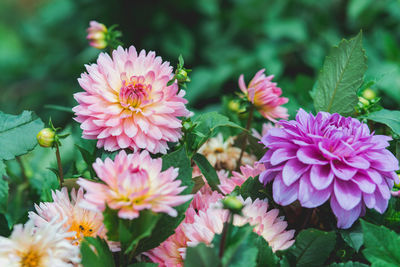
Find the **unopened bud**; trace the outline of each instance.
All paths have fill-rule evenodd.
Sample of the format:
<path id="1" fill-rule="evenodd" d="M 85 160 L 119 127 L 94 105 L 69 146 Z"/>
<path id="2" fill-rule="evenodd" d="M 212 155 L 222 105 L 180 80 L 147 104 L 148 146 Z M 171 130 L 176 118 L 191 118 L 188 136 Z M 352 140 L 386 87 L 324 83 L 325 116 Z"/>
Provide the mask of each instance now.
<path id="1" fill-rule="evenodd" d="M 368 100 L 373 100 L 376 96 L 376 94 L 372 89 L 368 88 L 364 90 L 362 94 L 363 97 Z"/>
<path id="2" fill-rule="evenodd" d="M 229 109 L 233 111 L 238 112 L 240 108 L 240 105 L 238 101 L 232 100 L 230 102 L 229 100 L 228 107 Z"/>
<path id="3" fill-rule="evenodd" d="M 98 21 L 90 21 L 90 26 L 87 30 L 88 33 L 87 38 L 89 40 L 89 44 L 93 47 L 97 48 L 98 49 L 103 49 L 107 46 L 106 37 L 107 31 L 108 31 L 105 25 L 97 22 Z"/>
<path id="4" fill-rule="evenodd" d="M 222 200 L 222 202 L 224 209 L 227 209 L 234 213 L 238 213 L 242 210 L 243 206 L 243 204 L 237 197 L 233 196 L 227 196 L 226 198 Z"/>
<path id="5" fill-rule="evenodd" d="M 52 147 L 55 140 L 55 131 L 50 128 L 43 128 L 37 135 L 37 140 L 40 146 L 45 147 Z"/>
<path id="6" fill-rule="evenodd" d="M 188 78 L 187 73 L 184 69 L 180 69 L 176 75 L 177 76 L 175 76 L 179 83 L 180 82 L 184 82 L 188 81 Z"/>
<path id="7" fill-rule="evenodd" d="M 368 100 L 363 97 L 359 97 L 359 102 L 361 102 L 364 106 L 368 106 L 370 103 Z"/>

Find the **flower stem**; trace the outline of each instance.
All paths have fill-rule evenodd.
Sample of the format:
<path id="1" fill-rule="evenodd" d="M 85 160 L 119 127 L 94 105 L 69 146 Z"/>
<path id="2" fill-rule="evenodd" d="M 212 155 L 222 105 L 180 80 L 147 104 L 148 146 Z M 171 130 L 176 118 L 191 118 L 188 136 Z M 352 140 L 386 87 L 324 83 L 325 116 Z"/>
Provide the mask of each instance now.
<path id="1" fill-rule="evenodd" d="M 55 143 L 56 153 L 56 155 L 58 168 L 59 176 L 60 188 L 62 188 L 64 182 L 63 173 L 62 164 L 59 150 L 59 146 L 56 141 Z"/>
<path id="2" fill-rule="evenodd" d="M 243 142 L 242 144 L 240 156 L 237 162 L 237 168 L 239 171 L 240 165 L 241 167 L 241 162 L 246 146 L 247 146 L 248 138 L 247 132 L 250 130 L 252 120 L 253 120 L 254 109 L 254 105 L 251 105 L 249 112 L 249 114 L 246 125 L 246 130 L 242 132 L 246 133 L 245 134 L 245 137 Z"/>
<path id="3" fill-rule="evenodd" d="M 228 218 L 228 219 L 224 224 L 220 245 L 219 253 L 219 257 L 222 259 L 224 253 L 226 242 L 227 244 L 227 238 L 229 235 L 229 226 L 232 225 L 233 221 L 233 214 L 229 213 Z"/>

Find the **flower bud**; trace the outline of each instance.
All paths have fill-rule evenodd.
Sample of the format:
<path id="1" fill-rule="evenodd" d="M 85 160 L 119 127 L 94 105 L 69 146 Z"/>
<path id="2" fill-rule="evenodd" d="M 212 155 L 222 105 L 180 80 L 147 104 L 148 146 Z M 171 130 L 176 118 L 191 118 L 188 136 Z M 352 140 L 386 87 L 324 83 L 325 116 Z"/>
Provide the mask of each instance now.
<path id="1" fill-rule="evenodd" d="M 240 213 L 241 209 L 242 211 L 243 206 L 242 202 L 239 200 L 234 196 L 227 196 L 226 198 L 222 200 L 222 202 L 224 209 L 227 209 L 234 213 Z"/>
<path id="2" fill-rule="evenodd" d="M 362 94 L 363 97 L 368 100 L 373 100 L 376 96 L 376 94 L 372 89 L 368 88 L 364 90 Z"/>
<path id="3" fill-rule="evenodd" d="M 400 189 L 400 183 L 395 183 L 394 187 L 395 185 L 395 187 Z M 399 180 L 400 178 L 400 174 L 398 174 Z"/>
<path id="4" fill-rule="evenodd" d="M 37 139 L 40 146 L 45 147 L 52 147 L 55 140 L 55 131 L 50 128 L 43 128 L 37 135 Z"/>
<path id="5" fill-rule="evenodd" d="M 184 69 L 179 69 L 178 73 L 176 74 L 176 78 L 178 81 L 179 82 L 186 82 L 188 78 L 187 73 Z"/>
<path id="6" fill-rule="evenodd" d="M 228 107 L 229 109 L 233 111 L 238 112 L 240 108 L 240 105 L 238 101 L 232 100 L 230 102 L 229 100 Z"/>
<path id="7" fill-rule="evenodd" d="M 364 106 L 368 106 L 370 103 L 368 100 L 363 97 L 359 97 L 359 102 L 361 102 Z"/>
<path id="8" fill-rule="evenodd" d="M 105 25 L 97 22 L 98 21 L 90 21 L 90 26 L 87 30 L 88 33 L 87 38 L 90 42 L 88 43 L 93 47 L 94 47 L 98 49 L 104 49 L 107 45 L 106 36 L 108 31 Z"/>

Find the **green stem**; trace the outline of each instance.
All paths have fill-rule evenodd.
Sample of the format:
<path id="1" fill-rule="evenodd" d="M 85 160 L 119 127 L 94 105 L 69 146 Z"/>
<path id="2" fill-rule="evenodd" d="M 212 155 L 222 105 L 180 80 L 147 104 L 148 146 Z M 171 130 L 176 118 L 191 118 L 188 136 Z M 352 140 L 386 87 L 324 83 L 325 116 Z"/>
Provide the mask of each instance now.
<path id="1" fill-rule="evenodd" d="M 242 144 L 240 156 L 237 162 L 237 169 L 238 171 L 241 165 L 241 161 L 245 151 L 245 149 L 247 145 L 248 140 L 248 136 L 247 135 L 250 129 L 252 120 L 253 120 L 254 109 L 254 105 L 251 105 L 249 112 L 249 114 L 246 125 L 246 130 L 244 131 L 245 135 L 245 136 L 244 140 Z"/>
<path id="2" fill-rule="evenodd" d="M 222 258 L 224 254 L 225 246 L 227 242 L 227 239 L 229 235 L 229 231 L 230 227 L 229 226 L 233 224 L 233 214 L 229 213 L 228 218 L 228 220 L 224 223 L 224 227 L 223 228 L 221 241 L 220 243 L 219 256 L 222 260 Z"/>
<path id="3" fill-rule="evenodd" d="M 21 157 L 16 157 L 16 159 L 20 167 L 23 179 L 24 179 L 24 182 L 28 182 L 28 178 L 25 171 L 25 168 L 21 159 Z"/>
<path id="4" fill-rule="evenodd" d="M 60 188 L 62 188 L 64 182 L 63 173 L 62 164 L 59 150 L 59 146 L 56 141 L 55 143 L 56 151 L 56 155 L 58 168 L 59 176 Z"/>

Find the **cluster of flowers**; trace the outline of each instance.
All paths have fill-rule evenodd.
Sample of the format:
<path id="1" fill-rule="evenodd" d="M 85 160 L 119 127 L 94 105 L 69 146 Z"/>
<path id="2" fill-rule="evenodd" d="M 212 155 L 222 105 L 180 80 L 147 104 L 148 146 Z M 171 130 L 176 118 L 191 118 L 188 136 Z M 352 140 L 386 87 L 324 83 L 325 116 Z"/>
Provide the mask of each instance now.
<path id="1" fill-rule="evenodd" d="M 78 182 L 80 189 L 69 193 L 66 188 L 53 192 L 53 201 L 34 206 L 37 212 L 29 212 L 29 221 L 25 226 L 17 225 L 10 238 L 0 238 L 0 262 L 2 266 L 73 266 L 79 263 L 79 245 L 84 237 L 97 236 L 107 240 L 107 230 L 104 225 L 102 213 L 107 207 L 117 211 L 120 218 L 131 220 L 139 217 L 142 209 L 177 216 L 175 207 L 192 199 L 184 219 L 172 236 L 155 248 L 143 253 L 144 257 L 163 266 L 183 266 L 186 248 L 201 243 L 210 244 L 215 234 L 220 234 L 230 212 L 221 208 L 220 200 L 246 181 L 250 177 L 257 177 L 265 185 L 272 181 L 273 200 L 284 207 L 298 200 L 302 207 L 315 208 L 329 201 L 339 228 L 349 228 L 365 211 L 366 207 L 383 213 L 387 206 L 393 184 L 399 182 L 395 172 L 398 168 L 398 160 L 386 149 L 390 137 L 372 134 L 366 125 L 355 119 L 322 112 L 314 116 L 300 109 L 294 121 L 276 120 L 288 118 L 287 110 L 281 106 L 289 100 L 281 97 L 282 91 L 272 82 L 273 76 L 266 77 L 263 70 L 259 71 L 247 87 L 241 75 L 238 82 L 243 95 L 264 117 L 277 124 L 264 126 L 262 134 L 254 133 L 268 149 L 264 157 L 259 160 L 249 153 L 241 155 L 241 150 L 234 146 L 233 137 L 224 141 L 222 134 L 210 139 L 199 150 L 218 171 L 220 193 L 211 190 L 204 177 L 204 186 L 192 195 L 181 195 L 185 187 L 178 178 L 179 170 L 172 167 L 162 172 L 162 159 L 153 157 L 149 154 L 167 153 L 168 143 L 180 141 L 181 136 L 182 118 L 192 115 L 186 108 L 185 91 L 180 89 L 177 82 L 167 85 L 173 76 L 172 67 L 153 52 L 137 51 L 132 45 L 128 50 L 120 47 L 112 52 L 112 57 L 104 52 L 100 54 L 96 64 L 86 66 L 87 71 L 78 81 L 84 91 L 73 95 L 79 104 L 73 109 L 83 131 L 83 138 L 97 140 L 97 147 L 110 151 L 121 150 L 114 159 L 97 160 L 92 166 L 101 182 L 80 178 Z M 254 227 L 254 232 L 263 237 L 274 251 L 287 249 L 293 244 L 294 230 L 286 231 L 287 223 L 277 209 L 270 209 L 267 200 L 236 197 L 244 205 L 241 215 L 234 215 L 233 225 L 240 226 L 248 223 Z M 112 252 L 121 248 L 117 242 L 107 241 Z M 193 177 L 201 176 L 199 169 L 194 165 Z M 239 157 L 245 165 L 237 166 Z M 122 149 L 131 149 L 133 153 L 128 154 Z M 103 29 L 98 25 L 92 25 L 93 29 Z"/>

